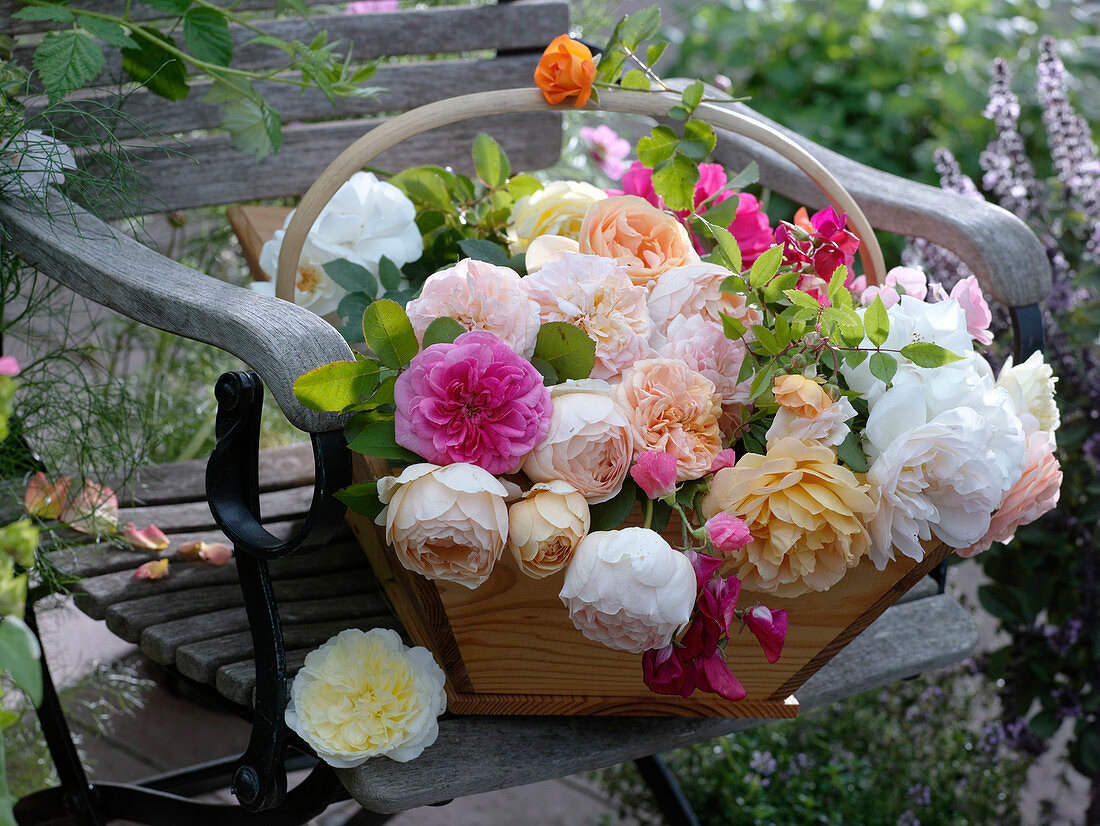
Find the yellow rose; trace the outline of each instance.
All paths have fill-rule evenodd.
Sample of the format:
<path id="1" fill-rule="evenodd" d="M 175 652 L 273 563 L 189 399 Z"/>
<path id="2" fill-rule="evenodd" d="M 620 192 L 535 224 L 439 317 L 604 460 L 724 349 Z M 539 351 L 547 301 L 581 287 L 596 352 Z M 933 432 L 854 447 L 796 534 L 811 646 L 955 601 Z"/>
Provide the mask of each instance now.
<path id="1" fill-rule="evenodd" d="M 527 575 L 535 579 L 540 579 L 557 572 L 568 565 L 578 544 L 588 532 L 590 525 L 590 513 L 587 500 L 568 482 L 556 480 L 534 485 L 521 500 L 512 504 L 509 509 L 509 547 L 520 569 Z"/>
<path id="2" fill-rule="evenodd" d="M 730 555 L 730 564 L 746 588 L 791 598 L 810 591 L 823 591 L 835 584 L 868 553 L 870 540 L 865 524 L 876 512 L 870 489 L 849 470 L 837 464 L 832 450 L 788 437 L 770 444 L 766 455 L 744 454 L 733 467 L 724 468 L 715 474 L 699 509 L 706 520 L 722 511 L 744 519 L 754 540 Z"/>
<path id="3" fill-rule="evenodd" d="M 526 251 L 532 240 L 539 236 L 554 235 L 577 240 L 584 216 L 592 204 L 607 198 L 606 193 L 589 183 L 563 180 L 548 183 L 542 189 L 522 198 L 514 205 L 506 227 L 506 233 L 511 253 L 516 254 Z"/>
<path id="4" fill-rule="evenodd" d="M 444 673 L 425 647 L 407 648 L 394 630 L 376 628 L 366 631 L 347 629 L 307 655 L 304 665 L 294 679 L 285 718 L 287 725 L 307 742 L 322 760 L 337 768 L 353 768 L 371 757 L 383 756 L 404 763 L 420 755 L 438 736 L 437 717 L 445 710 Z"/>

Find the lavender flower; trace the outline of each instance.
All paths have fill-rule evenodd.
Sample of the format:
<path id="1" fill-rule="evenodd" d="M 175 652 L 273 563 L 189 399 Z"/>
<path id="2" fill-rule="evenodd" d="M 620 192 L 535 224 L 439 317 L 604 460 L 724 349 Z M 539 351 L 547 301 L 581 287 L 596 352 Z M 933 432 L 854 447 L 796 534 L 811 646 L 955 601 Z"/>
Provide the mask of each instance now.
<path id="1" fill-rule="evenodd" d="M 918 782 L 914 784 L 908 789 L 907 793 L 913 800 L 914 805 L 918 807 L 927 806 L 931 804 L 931 788 L 923 783 Z"/>
<path id="2" fill-rule="evenodd" d="M 999 136 L 981 153 L 980 163 L 984 171 L 983 182 L 985 189 L 993 194 L 1001 205 L 1026 220 L 1041 199 L 1042 189 L 1030 160 L 1027 156 L 1024 142 L 1018 130 L 1020 108 L 1018 99 L 1010 88 L 1010 73 L 1007 63 L 999 57 L 994 61 L 994 79 L 990 91 L 990 102 L 982 114 L 993 121 Z"/>
<path id="3" fill-rule="evenodd" d="M 773 774 L 777 768 L 777 762 L 770 751 L 753 751 L 750 761 L 749 767 L 765 778 Z"/>
<path id="4" fill-rule="evenodd" d="M 897 820 L 897 826 L 920 826 L 920 820 L 912 811 L 907 809 Z"/>
<path id="5" fill-rule="evenodd" d="M 1096 432 L 1089 436 L 1084 443 L 1083 448 L 1083 453 L 1084 457 L 1094 471 L 1100 471 L 1100 432 Z"/>

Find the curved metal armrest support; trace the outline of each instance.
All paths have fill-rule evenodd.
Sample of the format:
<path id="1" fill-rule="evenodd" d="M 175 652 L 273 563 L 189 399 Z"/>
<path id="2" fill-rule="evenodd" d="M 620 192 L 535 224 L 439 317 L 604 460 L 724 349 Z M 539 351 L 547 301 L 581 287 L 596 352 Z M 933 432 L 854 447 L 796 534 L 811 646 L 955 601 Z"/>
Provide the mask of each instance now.
<path id="1" fill-rule="evenodd" d="M 304 308 L 219 281 L 158 254 L 86 212 L 55 192 L 50 195 L 51 216 L 45 217 L 21 210 L 17 202 L 0 201 L 0 224 L 11 238 L 4 243 L 48 276 L 84 296 L 150 326 L 211 344 L 239 357 L 260 375 L 289 421 L 304 431 L 318 433 L 342 428 L 346 417 L 308 410 L 295 399 L 292 384 L 298 376 L 322 364 L 353 358 L 352 350 L 332 326 Z"/>
<path id="2" fill-rule="evenodd" d="M 996 205 L 914 182 L 864 165 L 814 143 L 739 103 L 729 107 L 773 127 L 806 149 L 827 167 L 858 201 L 876 228 L 909 236 L 924 238 L 953 251 L 971 268 L 986 291 L 997 301 L 1011 308 L 1037 304 L 1046 297 L 1051 284 L 1050 264 L 1040 241 L 1021 219 Z M 777 154 L 730 133 L 721 131 L 715 159 L 736 169 L 755 159 L 759 167 L 761 184 L 809 206 L 825 206 L 820 192 L 795 166 Z"/>

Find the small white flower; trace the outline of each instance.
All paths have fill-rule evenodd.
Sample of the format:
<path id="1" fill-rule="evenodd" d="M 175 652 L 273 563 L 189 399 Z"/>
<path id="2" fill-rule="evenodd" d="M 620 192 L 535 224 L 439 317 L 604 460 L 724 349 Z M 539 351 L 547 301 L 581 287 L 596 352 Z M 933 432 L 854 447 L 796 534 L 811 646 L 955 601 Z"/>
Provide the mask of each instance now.
<path id="1" fill-rule="evenodd" d="M 371 173 L 359 172 L 352 176 L 338 191 L 321 212 L 309 233 L 300 258 L 294 301 L 322 316 L 335 311 L 340 301 L 347 293 L 324 272 L 323 264 L 343 258 L 377 274 L 382 257 L 388 258 L 398 267 L 418 259 L 423 251 L 423 240 L 415 222 L 415 206 L 396 186 L 379 180 Z M 259 264 L 268 275 L 275 279 L 282 241 L 294 212 L 262 249 Z"/>
<path id="2" fill-rule="evenodd" d="M 402 763 L 418 757 L 438 736 L 437 718 L 445 709 L 445 674 L 425 647 L 407 648 L 395 631 L 377 628 L 366 631 L 347 629 L 307 655 L 304 666 L 294 679 L 284 720 L 328 764 L 338 768 L 357 767 L 371 757 L 384 756 Z"/>
<path id="3" fill-rule="evenodd" d="M 566 574 L 560 597 L 569 610 L 571 620 L 584 636 L 614 649 L 637 653 L 667 646 L 679 629 L 689 621 L 697 591 L 695 573 L 687 557 L 674 549 L 656 532 L 643 528 L 633 527 L 620 530 L 590 533 L 578 546 Z"/>

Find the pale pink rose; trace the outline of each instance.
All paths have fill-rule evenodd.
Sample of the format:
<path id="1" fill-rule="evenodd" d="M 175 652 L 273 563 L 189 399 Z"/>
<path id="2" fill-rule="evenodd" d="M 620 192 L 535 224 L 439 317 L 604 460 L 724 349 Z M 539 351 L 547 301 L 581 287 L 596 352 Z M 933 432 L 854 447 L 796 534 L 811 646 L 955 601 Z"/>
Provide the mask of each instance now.
<path id="1" fill-rule="evenodd" d="M 720 432 L 726 437 L 732 436 L 740 427 L 744 405 L 750 394 L 751 376 L 738 384 L 737 380 L 746 352 L 746 344 L 740 340 L 732 340 L 725 336 L 720 326 L 698 316 L 687 318 L 679 316 L 669 325 L 667 342 L 657 350 L 665 358 L 682 360 L 689 367 L 713 382 L 721 400 L 722 411 L 719 421 Z"/>
<path id="2" fill-rule="evenodd" d="M 635 362 L 650 355 L 650 320 L 647 309 L 645 288 L 634 285 L 623 267 L 613 259 L 590 255 L 572 254 L 545 265 L 537 273 L 527 276 L 524 280 L 528 295 L 538 304 L 541 322 L 567 322 L 581 329 L 596 342 L 595 364 L 590 377 L 597 379 L 612 379 Z"/>
<path id="3" fill-rule="evenodd" d="M 670 269 L 657 276 L 648 300 L 648 309 L 656 333 L 667 337 L 669 324 L 678 317 L 688 317 L 699 316 L 720 326 L 722 313 L 727 314 L 747 327 L 762 321 L 762 313 L 758 308 L 747 306 L 745 296 L 738 293 L 728 293 L 721 290 L 721 283 L 733 273 L 717 264 L 698 263 Z"/>
<path id="4" fill-rule="evenodd" d="M 828 447 L 836 447 L 842 443 L 850 431 L 847 422 L 856 415 L 856 411 L 847 397 L 843 397 L 827 406 L 814 417 L 801 416 L 786 407 L 781 406 L 766 434 L 766 444 L 785 438 L 795 438 L 808 443 L 815 443 Z"/>
<path id="5" fill-rule="evenodd" d="M 602 380 L 567 381 L 550 389 L 552 412 L 546 436 L 528 455 L 522 467 L 523 472 L 534 482 L 566 481 L 579 491 L 591 505 L 609 500 L 620 492 L 633 458 L 633 436 L 627 413 L 617 404 L 614 389 Z"/>
<path id="6" fill-rule="evenodd" d="M 463 259 L 453 266 L 433 274 L 425 281 L 420 297 L 408 303 L 406 310 L 418 339 L 422 341 L 424 333 L 431 322 L 440 317 L 454 317 L 468 330 L 482 330 L 492 333 L 525 358 L 530 358 L 533 353 L 540 323 L 538 305 L 528 297 L 522 278 L 512 269 L 470 259 Z"/>
<path id="7" fill-rule="evenodd" d="M 728 513 L 722 512 L 716 514 L 706 521 L 704 525 L 707 537 L 717 550 L 729 553 L 740 549 L 752 541 L 752 536 L 746 523 L 741 519 Z"/>
<path id="8" fill-rule="evenodd" d="M 685 481 L 699 478 L 709 472 L 714 459 L 723 447 L 718 419 L 721 414 L 721 398 L 711 381 L 679 360 L 658 358 L 640 361 L 624 373 L 616 394 L 620 405 L 627 410 L 633 432 L 635 455 L 651 450 L 665 451 L 675 456 L 678 464 L 677 481 Z"/>
<path id="9" fill-rule="evenodd" d="M 648 451 L 641 454 L 630 471 L 631 476 L 649 499 L 659 499 L 669 496 L 675 492 L 676 485 L 677 463 L 676 457 L 668 453 L 660 451 Z"/>
<path id="10" fill-rule="evenodd" d="M 988 329 L 992 319 L 992 314 L 984 298 L 976 277 L 971 275 L 957 283 L 952 290 L 949 297 L 956 300 L 966 313 L 966 326 L 969 333 L 975 340 L 984 345 L 992 344 L 992 334 Z"/>
<path id="11" fill-rule="evenodd" d="M 870 306 L 875 297 L 879 297 L 887 309 L 893 307 L 900 300 L 899 288 L 907 295 L 921 301 L 926 299 L 929 289 L 926 275 L 921 270 L 907 267 L 895 267 L 888 272 L 882 285 L 866 286 L 866 276 L 861 276 L 854 281 L 850 288 L 854 293 L 859 295 L 862 306 Z"/>
<path id="12" fill-rule="evenodd" d="M 685 555 L 675 550 L 657 533 L 647 529 L 634 527 L 621 530 L 589 533 L 578 545 L 566 574 L 560 597 L 569 610 L 571 620 L 584 636 L 614 649 L 636 653 L 667 646 L 677 632 L 690 618 L 697 592 L 695 571 Z"/>
<path id="13" fill-rule="evenodd" d="M 1012 541 L 1018 528 L 1034 521 L 1055 507 L 1058 502 L 1063 474 L 1055 454 L 1056 445 L 1054 435 L 1043 430 L 1035 417 L 1025 413 L 1020 417 L 1026 433 L 1025 467 L 1022 477 L 1007 493 L 991 520 L 989 528 L 983 537 L 969 547 L 957 551 L 960 556 L 971 557 L 986 550 L 995 542 L 1006 543 Z"/>
<path id="14" fill-rule="evenodd" d="M 580 252 L 614 258 L 626 267 L 633 282 L 638 285 L 648 287 L 659 274 L 670 268 L 697 262 L 699 258 L 693 247 L 686 230 L 675 217 L 634 196 L 615 196 L 599 201 L 591 206 L 585 216 L 578 239 Z"/>
<path id="15" fill-rule="evenodd" d="M 474 589 L 486 580 L 503 552 L 508 537 L 508 509 L 505 501 L 506 489 L 492 474 L 474 465 L 459 462 L 445 467 L 423 463 L 409 466 L 397 477 L 385 477 L 378 482 L 378 497 L 386 506 L 376 519 L 377 524 L 385 526 L 386 539 L 402 566 L 427 578 L 450 581 Z"/>

